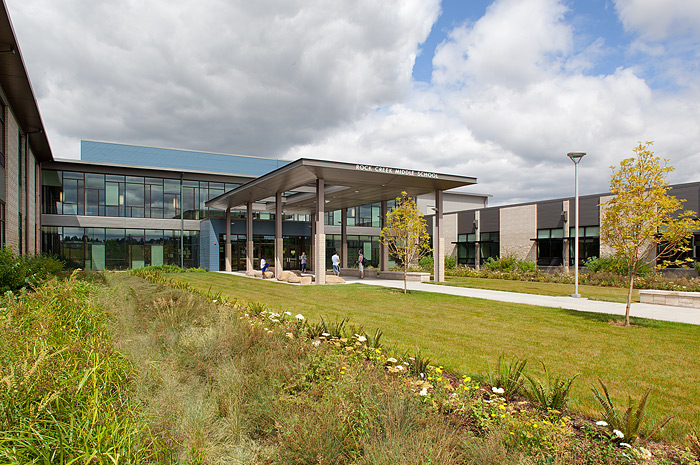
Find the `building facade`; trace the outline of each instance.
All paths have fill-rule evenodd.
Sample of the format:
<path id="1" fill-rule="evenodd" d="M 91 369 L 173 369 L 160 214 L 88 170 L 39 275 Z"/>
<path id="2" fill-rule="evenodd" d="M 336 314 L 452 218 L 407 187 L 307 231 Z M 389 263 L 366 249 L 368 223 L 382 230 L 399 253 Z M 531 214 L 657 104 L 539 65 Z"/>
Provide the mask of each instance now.
<path id="1" fill-rule="evenodd" d="M 503 255 L 512 255 L 520 259 L 536 262 L 539 267 L 546 268 L 563 267 L 567 269 L 574 264 L 575 220 L 576 215 L 574 198 L 564 198 L 522 204 L 476 209 L 448 214 L 454 227 L 447 232 L 446 240 L 453 244 L 452 255 L 456 257 L 458 263 L 477 268 L 490 258 L 496 258 Z M 601 207 L 611 198 L 611 194 L 596 194 L 579 197 L 579 259 L 581 265 L 591 258 L 612 255 L 612 250 L 600 241 Z M 683 201 L 683 210 L 700 211 L 700 182 L 672 185 L 669 194 Z M 684 256 L 700 262 L 700 231 L 695 231 L 690 244 L 691 250 Z"/>
<path id="2" fill-rule="evenodd" d="M 0 246 L 9 248 L 20 254 L 32 254 L 40 252 L 39 175 L 39 164 L 52 159 L 51 151 L 31 85 L 13 29 L 4 4 L 0 14 Z"/>

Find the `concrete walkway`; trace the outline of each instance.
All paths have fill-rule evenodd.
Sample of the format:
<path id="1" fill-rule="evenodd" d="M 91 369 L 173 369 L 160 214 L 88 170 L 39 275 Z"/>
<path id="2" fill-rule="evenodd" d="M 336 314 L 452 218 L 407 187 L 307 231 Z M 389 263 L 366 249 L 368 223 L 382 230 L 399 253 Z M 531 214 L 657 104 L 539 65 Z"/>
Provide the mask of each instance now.
<path id="1" fill-rule="evenodd" d="M 590 300 L 581 298 L 550 296 L 469 288 L 413 282 L 407 282 L 407 289 L 412 290 L 506 302 L 590 312 L 625 316 L 625 303 L 618 303 Z M 700 310 L 689 308 L 650 304 L 632 303 L 630 312 L 630 316 L 658 320 L 700 325 Z M 341 276 L 346 280 L 346 284 L 359 283 L 370 285 L 403 289 L 403 280 L 367 279 Z M 233 272 L 232 274 L 244 277 L 245 273 Z M 280 281 L 270 280 L 276 282 Z"/>

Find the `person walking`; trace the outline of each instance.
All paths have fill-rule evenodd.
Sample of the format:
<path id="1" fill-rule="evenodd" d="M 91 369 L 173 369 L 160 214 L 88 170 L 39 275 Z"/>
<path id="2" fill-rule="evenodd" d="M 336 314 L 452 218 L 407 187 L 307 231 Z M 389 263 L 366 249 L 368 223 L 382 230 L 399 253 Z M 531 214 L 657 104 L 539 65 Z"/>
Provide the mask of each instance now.
<path id="1" fill-rule="evenodd" d="M 364 279 L 364 257 L 361 249 L 358 252 L 358 258 L 357 262 L 360 273 L 360 279 Z"/>
<path id="2" fill-rule="evenodd" d="M 338 254 L 335 250 L 334 253 L 332 257 L 332 261 L 333 271 L 334 275 L 339 276 L 340 274 L 340 259 Z"/>
<path id="3" fill-rule="evenodd" d="M 302 252 L 302 255 L 300 256 L 301 268 L 301 272 L 304 273 L 307 271 L 307 256 L 305 252 Z"/>
<path id="4" fill-rule="evenodd" d="M 260 263 L 262 274 L 262 279 L 265 279 L 265 273 L 267 270 L 269 265 L 268 264 L 264 258 L 261 258 Z"/>

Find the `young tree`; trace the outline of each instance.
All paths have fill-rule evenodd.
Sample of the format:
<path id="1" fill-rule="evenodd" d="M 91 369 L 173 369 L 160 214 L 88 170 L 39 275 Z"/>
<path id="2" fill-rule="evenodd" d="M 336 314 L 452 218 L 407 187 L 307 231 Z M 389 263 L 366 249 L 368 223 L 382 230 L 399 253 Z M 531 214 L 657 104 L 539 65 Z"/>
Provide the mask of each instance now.
<path id="1" fill-rule="evenodd" d="M 614 249 L 616 255 L 627 265 L 629 286 L 625 316 L 625 326 L 629 326 L 629 314 L 634 281 L 639 265 L 644 261 L 657 261 L 657 269 L 673 264 L 682 265 L 687 261 L 678 257 L 688 249 L 688 244 L 694 229 L 699 227 L 695 212 L 689 211 L 680 212 L 683 203 L 668 193 L 669 185 L 665 176 L 674 169 L 667 165 L 668 160 L 657 157 L 648 149 L 653 142 L 640 143 L 634 150 L 635 154 L 632 158 L 621 160 L 619 168 L 611 166 L 612 172 L 610 183 L 610 190 L 615 196 L 603 206 L 605 208 L 601 223 L 601 240 Z"/>
<path id="2" fill-rule="evenodd" d="M 407 274 L 409 265 L 417 261 L 432 250 L 430 246 L 430 238 L 427 232 L 427 225 L 424 217 L 413 199 L 406 192 L 402 192 L 400 197 L 396 198 L 396 207 L 386 214 L 386 226 L 381 230 L 380 241 L 387 246 L 390 252 L 402 262 L 404 270 L 404 293 L 407 293 Z"/>

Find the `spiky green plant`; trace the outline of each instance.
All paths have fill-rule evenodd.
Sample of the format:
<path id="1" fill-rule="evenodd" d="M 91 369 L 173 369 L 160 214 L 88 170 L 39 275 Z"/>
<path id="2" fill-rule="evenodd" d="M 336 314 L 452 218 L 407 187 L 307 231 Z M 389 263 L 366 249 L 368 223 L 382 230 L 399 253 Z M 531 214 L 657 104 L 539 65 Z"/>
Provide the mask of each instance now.
<path id="1" fill-rule="evenodd" d="M 636 404 L 628 394 L 628 407 L 624 410 L 616 406 L 610 398 L 608 390 L 603 381 L 598 379 L 603 391 L 602 393 L 595 388 L 591 388 L 595 397 L 601 406 L 603 418 L 613 430 L 618 430 L 625 436 L 618 441 L 632 444 L 639 436 L 641 432 L 650 389 L 645 393 Z M 648 438 L 664 427 L 670 420 L 674 416 L 669 416 L 660 423 L 651 429 L 649 433 L 644 435 Z"/>
<path id="2" fill-rule="evenodd" d="M 527 363 L 526 359 L 522 360 L 516 357 L 509 363 L 505 361 L 505 357 L 502 353 L 499 357 L 497 368 L 494 373 L 489 362 L 488 367 L 488 376 L 489 384 L 494 387 L 499 387 L 504 389 L 504 397 L 508 399 L 522 393 L 524 383 L 523 374 L 524 369 Z"/>
<path id="3" fill-rule="evenodd" d="M 575 380 L 579 375 L 578 373 L 569 379 L 561 376 L 553 377 L 545 364 L 541 362 L 543 368 L 545 373 L 545 380 L 541 381 L 528 374 L 524 375 L 531 387 L 525 389 L 526 395 L 536 402 L 542 410 L 549 411 L 557 411 L 562 413 L 566 410 L 568 397 L 571 388 Z"/>

